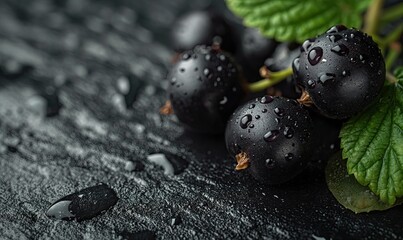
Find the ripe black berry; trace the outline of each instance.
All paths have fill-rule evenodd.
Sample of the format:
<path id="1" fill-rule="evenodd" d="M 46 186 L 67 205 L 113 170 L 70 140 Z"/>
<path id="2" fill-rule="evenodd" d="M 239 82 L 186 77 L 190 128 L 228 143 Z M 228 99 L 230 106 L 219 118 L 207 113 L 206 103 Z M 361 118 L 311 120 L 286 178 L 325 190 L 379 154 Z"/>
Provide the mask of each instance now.
<path id="1" fill-rule="evenodd" d="M 211 45 L 215 43 L 220 45 L 222 49 L 230 52 L 234 52 L 235 48 L 230 27 L 222 17 L 210 11 L 195 11 L 197 12 L 192 12 L 182 17 L 177 21 L 172 29 L 172 44 L 175 51 L 180 52 L 193 49 L 196 45 Z"/>
<path id="2" fill-rule="evenodd" d="M 301 52 L 300 57 L 295 60 L 293 65 L 294 71 L 299 83 L 303 86 L 313 103 L 319 110 L 321 114 L 330 118 L 339 119 L 344 119 L 352 116 L 367 107 L 379 94 L 385 80 L 385 64 L 380 50 L 375 42 L 369 36 L 364 33 L 354 29 L 348 29 L 343 26 L 336 26 L 314 39 L 305 41 L 301 48 Z"/>
<path id="3" fill-rule="evenodd" d="M 239 104 L 244 94 L 241 84 L 241 80 L 239 72 L 236 65 L 232 59 L 227 53 L 204 46 L 198 46 L 193 50 L 185 52 L 177 63 L 172 69 L 169 75 L 170 86 L 168 90 L 170 95 L 170 99 L 174 112 L 180 121 L 191 130 L 204 133 L 219 133 L 224 131 L 227 120 L 232 113 Z"/>
<path id="4" fill-rule="evenodd" d="M 225 137 L 227 149 L 231 155 L 238 161 L 237 170 L 248 168 L 249 172 L 259 181 L 270 184 L 277 184 L 285 182 L 291 179 L 303 170 L 310 159 L 311 147 L 311 142 L 312 122 L 307 111 L 302 108 L 296 101 L 279 97 L 265 96 L 259 99 L 252 100 L 237 109 L 229 121 L 226 130 Z"/>
<path id="5" fill-rule="evenodd" d="M 242 32 L 241 47 L 240 55 L 239 57 L 244 71 L 247 76 L 249 81 L 251 82 L 262 79 L 259 74 L 259 69 L 264 65 L 264 61 L 272 55 L 277 45 L 277 41 L 265 37 L 260 33 L 258 29 L 251 28 L 247 28 Z"/>

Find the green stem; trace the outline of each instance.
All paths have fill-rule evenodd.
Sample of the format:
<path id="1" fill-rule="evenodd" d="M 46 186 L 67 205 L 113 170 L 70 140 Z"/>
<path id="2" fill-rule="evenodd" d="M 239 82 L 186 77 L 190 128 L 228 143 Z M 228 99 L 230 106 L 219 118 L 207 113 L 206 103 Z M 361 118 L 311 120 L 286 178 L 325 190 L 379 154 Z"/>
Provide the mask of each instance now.
<path id="1" fill-rule="evenodd" d="M 270 73 L 270 77 L 266 79 L 263 79 L 257 82 L 249 84 L 248 87 L 249 92 L 259 92 L 277 84 L 285 79 L 289 76 L 293 74 L 293 71 L 291 67 L 287 68 L 278 72 L 272 72 Z"/>
<path id="2" fill-rule="evenodd" d="M 401 3 L 384 10 L 382 15 L 380 19 L 382 23 L 388 23 L 398 19 L 402 18 L 403 14 L 403 3 Z"/>
<path id="3" fill-rule="evenodd" d="M 384 0 L 373 0 L 372 3 L 368 9 L 368 10 L 365 17 L 365 23 L 364 30 L 367 34 L 372 35 L 376 34 L 377 32 L 379 20 L 381 13 Z"/>
<path id="4" fill-rule="evenodd" d="M 399 43 L 392 43 L 390 46 L 389 51 L 385 59 L 386 70 L 389 71 L 392 67 L 394 63 L 399 56 L 401 52 L 401 47 Z"/>
<path id="5" fill-rule="evenodd" d="M 397 40 L 403 33 L 403 23 L 400 24 L 400 25 L 396 27 L 393 31 L 388 34 L 383 41 L 384 46 L 385 45 L 388 45 Z"/>

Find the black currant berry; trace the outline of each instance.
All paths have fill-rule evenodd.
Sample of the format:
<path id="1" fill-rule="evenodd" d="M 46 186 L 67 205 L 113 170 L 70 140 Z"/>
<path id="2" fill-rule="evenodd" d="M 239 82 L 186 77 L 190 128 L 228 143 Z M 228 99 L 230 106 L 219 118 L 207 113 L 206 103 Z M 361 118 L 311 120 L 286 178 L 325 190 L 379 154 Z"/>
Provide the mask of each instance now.
<path id="1" fill-rule="evenodd" d="M 321 114 L 330 118 L 337 119 L 344 119 L 352 116 L 361 111 L 366 107 L 378 96 L 385 81 L 385 64 L 380 50 L 371 37 L 362 32 L 339 25 L 333 27 L 324 34 L 319 36 L 315 39 L 305 41 L 301 48 L 301 54 L 294 62 L 293 66 L 296 77 L 298 81 L 304 88 L 310 99 L 317 108 Z"/>
<path id="2" fill-rule="evenodd" d="M 232 58 L 227 53 L 205 46 L 198 46 L 193 50 L 185 52 L 180 59 L 172 69 L 168 78 L 171 84 L 168 90 L 172 107 L 174 112 L 180 121 L 191 130 L 198 132 L 213 134 L 223 132 L 228 118 L 240 103 L 244 94 L 241 84 L 241 78 L 236 65 Z"/>
<path id="3" fill-rule="evenodd" d="M 232 31 L 230 27 L 222 17 L 211 11 L 196 11 L 183 16 L 174 24 L 171 35 L 173 47 L 175 51 L 180 52 L 193 49 L 196 45 L 207 45 L 218 44 L 223 49 L 229 52 L 234 52 L 235 46 L 232 35 Z"/>
<path id="4" fill-rule="evenodd" d="M 277 184 L 285 182 L 291 179 L 301 172 L 309 161 L 312 149 L 311 138 L 311 134 L 313 126 L 308 112 L 304 109 L 294 100 L 287 99 L 280 97 L 265 96 L 259 99 L 252 100 L 237 109 L 229 121 L 226 130 L 225 137 L 227 149 L 231 155 L 237 160 L 237 170 L 248 169 L 255 178 L 260 181 L 269 184 Z"/>
<path id="5" fill-rule="evenodd" d="M 239 58 L 242 65 L 244 71 L 247 76 L 249 81 L 251 82 L 262 79 L 259 74 L 259 69 L 264 65 L 264 61 L 268 58 L 271 57 L 278 43 L 275 40 L 267 38 L 262 35 L 258 29 L 252 28 L 246 28 L 243 32 L 241 38 L 241 49 Z"/>
<path id="6" fill-rule="evenodd" d="M 291 66 L 295 58 L 299 56 L 300 52 L 298 44 L 292 43 L 282 43 L 277 46 L 272 56 L 268 58 L 264 61 L 264 65 L 268 70 L 272 72 L 276 72 L 281 71 Z M 302 95 L 301 94 L 300 88 L 296 86 L 295 80 L 291 75 L 284 80 L 277 84 L 273 87 L 269 89 L 269 94 L 279 96 L 295 99 Z"/>

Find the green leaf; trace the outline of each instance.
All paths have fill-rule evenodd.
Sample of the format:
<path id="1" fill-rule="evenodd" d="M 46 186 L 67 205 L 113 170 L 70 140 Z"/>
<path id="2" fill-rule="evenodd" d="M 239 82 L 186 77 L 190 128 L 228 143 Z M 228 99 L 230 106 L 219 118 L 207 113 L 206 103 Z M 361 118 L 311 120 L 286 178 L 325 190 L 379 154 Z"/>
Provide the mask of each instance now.
<path id="1" fill-rule="evenodd" d="M 379 211 L 386 210 L 402 203 L 403 199 L 398 200 L 395 205 L 390 205 L 381 201 L 378 197 L 365 186 L 359 184 L 353 175 L 348 175 L 346 167 L 346 162 L 342 160 L 341 152 L 338 152 L 330 158 L 327 164 L 326 169 L 326 181 L 329 189 L 338 202 L 346 208 L 356 213 L 360 213 L 374 211 Z"/>
<path id="2" fill-rule="evenodd" d="M 273 0 L 226 0 L 227 4 L 232 11 L 244 19 L 245 25 L 252 27 L 259 28 L 262 34 L 280 41 L 293 41 L 302 42 L 319 34 L 323 33 L 333 25 L 342 24 L 351 27 L 361 28 L 362 22 L 362 13 L 369 5 L 371 0 Z"/>
<path id="3" fill-rule="evenodd" d="M 381 96 L 377 102 L 360 114 L 352 118 L 344 124 L 340 134 L 343 159 L 347 159 L 347 169 L 349 174 L 353 174 L 359 183 L 366 186 L 379 197 L 382 201 L 391 205 L 395 203 L 396 199 L 403 196 L 403 67 L 396 71 L 397 83 L 386 85 L 382 91 Z"/>

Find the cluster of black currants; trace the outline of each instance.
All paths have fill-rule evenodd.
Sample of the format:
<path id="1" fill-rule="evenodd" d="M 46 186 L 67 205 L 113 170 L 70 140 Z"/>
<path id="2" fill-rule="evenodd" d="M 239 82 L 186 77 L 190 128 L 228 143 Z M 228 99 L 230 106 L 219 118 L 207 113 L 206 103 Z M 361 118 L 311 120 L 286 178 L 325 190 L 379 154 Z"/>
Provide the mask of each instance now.
<path id="1" fill-rule="evenodd" d="M 173 39 L 176 50 L 181 52 L 170 72 L 168 79 L 170 83 L 168 104 L 161 109 L 163 113 L 174 112 L 181 123 L 189 130 L 209 134 L 220 134 L 225 131 L 226 146 L 230 154 L 237 162 L 236 170 L 248 169 L 255 179 L 268 184 L 279 184 L 290 180 L 300 173 L 312 160 L 321 157 L 321 152 L 329 152 L 324 143 L 333 151 L 338 146 L 338 133 L 342 121 L 349 118 L 363 110 L 373 102 L 380 92 L 385 80 L 385 64 L 380 50 L 371 37 L 356 29 L 348 29 L 341 25 L 332 27 L 325 33 L 315 38 L 305 41 L 298 50 L 288 47 L 284 58 L 284 45 L 263 37 L 255 30 L 247 29 L 240 39 L 241 45 L 237 47 L 234 35 L 225 20 L 210 12 L 195 12 L 181 19 L 173 29 Z M 293 75 L 280 84 L 286 83 L 288 91 L 267 91 L 248 100 L 251 90 L 244 76 L 252 76 L 251 72 L 258 72 L 259 68 L 252 64 L 256 60 L 261 65 L 266 65 L 265 76 L 275 75 L 275 71 L 292 66 Z M 331 137 L 333 142 L 326 141 Z M 242 63 L 240 68 L 237 62 Z"/>

